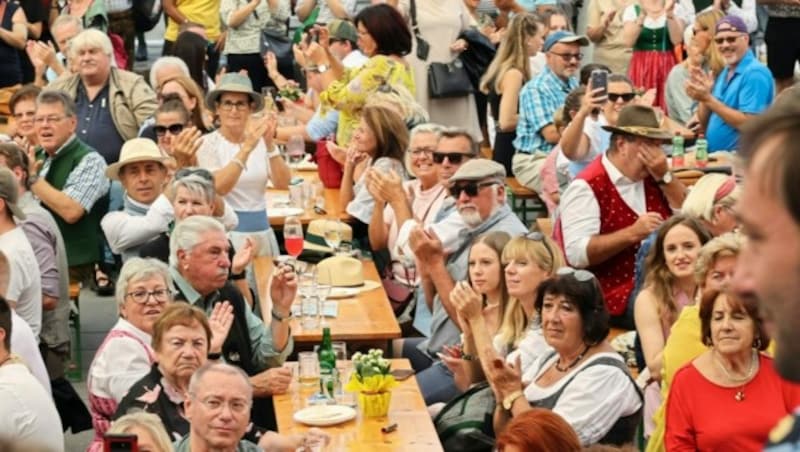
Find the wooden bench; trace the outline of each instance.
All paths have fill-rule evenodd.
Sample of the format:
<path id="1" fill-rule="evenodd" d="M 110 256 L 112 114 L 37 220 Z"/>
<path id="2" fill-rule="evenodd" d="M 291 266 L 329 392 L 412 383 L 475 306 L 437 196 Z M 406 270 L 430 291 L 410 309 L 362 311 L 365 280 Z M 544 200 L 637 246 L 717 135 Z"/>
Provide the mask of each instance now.
<path id="1" fill-rule="evenodd" d="M 520 218 L 523 223 L 529 224 L 528 214 L 542 214 L 547 215 L 547 208 L 541 200 L 536 192 L 523 185 L 514 177 L 506 177 L 507 194 L 511 208 Z M 533 205 L 529 206 L 530 201 Z M 534 216 L 531 220 L 537 216 Z"/>

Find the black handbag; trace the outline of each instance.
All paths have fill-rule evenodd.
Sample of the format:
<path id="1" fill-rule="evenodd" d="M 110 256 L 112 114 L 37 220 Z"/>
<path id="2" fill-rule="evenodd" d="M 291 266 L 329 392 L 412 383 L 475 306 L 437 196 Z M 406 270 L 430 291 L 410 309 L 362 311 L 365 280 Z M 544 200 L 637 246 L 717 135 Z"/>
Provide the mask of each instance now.
<path id="1" fill-rule="evenodd" d="M 293 71 L 293 66 L 294 58 L 291 39 L 287 36 L 283 35 L 271 30 L 262 30 L 260 38 L 259 52 L 263 57 L 267 52 L 271 52 L 275 54 L 278 65 L 279 72 L 285 76 L 291 76 Z"/>
<path id="2" fill-rule="evenodd" d="M 468 75 L 461 60 L 457 59 L 449 63 L 429 63 L 427 73 L 429 97 L 434 99 L 445 98 L 463 97 L 473 93 L 473 88 Z M 415 0 L 410 0 L 410 13 L 412 21 L 412 27 L 417 43 L 417 56 L 423 61 L 427 60 L 429 45 L 420 35 L 416 15 L 416 9 Z"/>
<path id="3" fill-rule="evenodd" d="M 133 16 L 136 30 L 139 31 L 146 32 L 152 30 L 160 21 L 162 13 L 162 2 L 154 0 L 134 0 L 132 3 Z M 133 56 L 129 56 L 129 58 L 133 58 Z"/>

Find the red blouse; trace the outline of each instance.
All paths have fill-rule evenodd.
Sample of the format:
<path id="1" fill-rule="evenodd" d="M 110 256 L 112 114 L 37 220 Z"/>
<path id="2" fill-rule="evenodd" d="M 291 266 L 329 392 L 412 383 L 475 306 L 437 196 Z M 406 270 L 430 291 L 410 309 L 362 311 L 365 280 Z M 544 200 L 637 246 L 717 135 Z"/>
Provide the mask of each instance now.
<path id="1" fill-rule="evenodd" d="M 782 379 L 774 369 L 772 358 L 760 354 L 760 366 L 756 377 L 744 386 L 745 399 L 737 402 L 734 397 L 740 387 L 731 388 L 723 387 L 711 382 L 698 371 L 691 362 L 676 373 L 669 394 L 667 404 L 665 445 L 667 451 L 716 451 L 727 450 L 740 452 L 761 451 L 766 443 L 768 434 L 778 421 L 800 404 L 800 386 Z"/>

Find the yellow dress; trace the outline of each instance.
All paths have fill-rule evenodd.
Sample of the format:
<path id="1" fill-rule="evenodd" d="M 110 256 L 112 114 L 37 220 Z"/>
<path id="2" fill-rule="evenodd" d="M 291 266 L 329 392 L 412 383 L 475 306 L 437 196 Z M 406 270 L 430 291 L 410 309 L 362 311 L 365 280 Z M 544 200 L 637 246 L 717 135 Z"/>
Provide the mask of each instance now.
<path id="1" fill-rule="evenodd" d="M 336 143 L 344 148 L 348 144 L 353 131 L 357 126 L 360 119 L 361 111 L 370 95 L 386 82 L 390 85 L 402 85 L 413 95 L 415 91 L 415 85 L 412 73 L 407 66 L 384 55 L 374 55 L 361 68 L 347 69 L 340 79 L 332 82 L 320 95 L 323 115 L 328 109 L 334 109 L 339 111 L 339 120 L 337 128 Z"/>

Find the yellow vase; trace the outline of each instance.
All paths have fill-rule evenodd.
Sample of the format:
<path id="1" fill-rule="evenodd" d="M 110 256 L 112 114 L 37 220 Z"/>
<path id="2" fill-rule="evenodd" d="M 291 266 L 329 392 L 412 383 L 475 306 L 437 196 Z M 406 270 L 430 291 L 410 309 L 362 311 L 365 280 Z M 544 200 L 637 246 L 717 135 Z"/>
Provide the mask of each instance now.
<path id="1" fill-rule="evenodd" d="M 383 417 L 387 415 L 389 410 L 391 398 L 391 394 L 390 390 L 385 392 L 370 393 L 364 392 L 360 392 L 358 396 L 359 402 L 362 412 L 365 417 Z"/>

